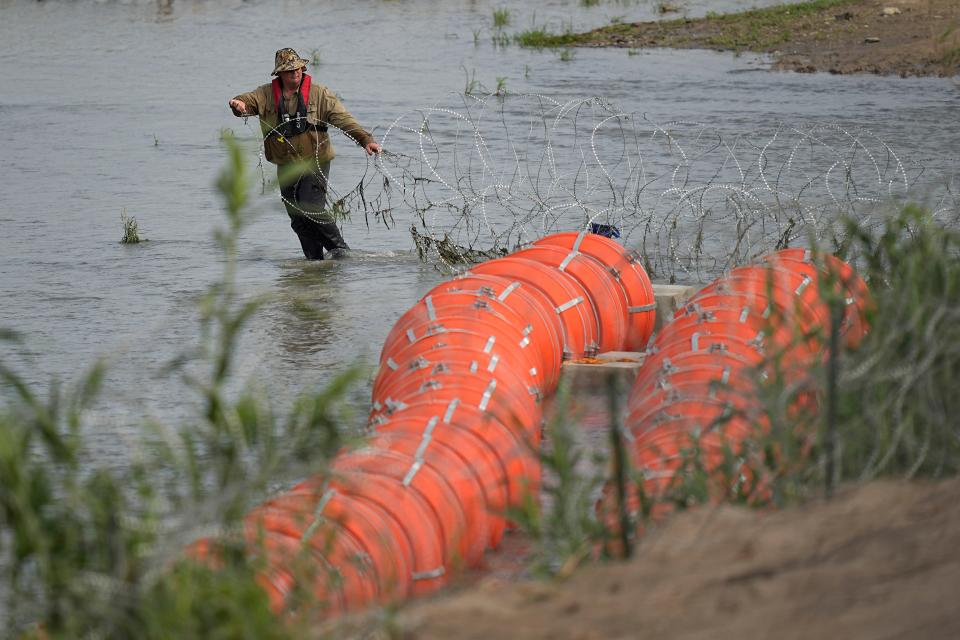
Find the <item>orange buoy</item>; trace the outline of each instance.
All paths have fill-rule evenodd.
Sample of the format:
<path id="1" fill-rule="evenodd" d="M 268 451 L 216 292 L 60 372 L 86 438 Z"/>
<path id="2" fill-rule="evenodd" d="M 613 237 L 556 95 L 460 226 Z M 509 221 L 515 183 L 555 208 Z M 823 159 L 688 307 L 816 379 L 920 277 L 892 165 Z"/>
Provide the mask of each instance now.
<path id="1" fill-rule="evenodd" d="M 630 351 L 642 351 L 653 333 L 656 313 L 656 304 L 653 289 L 648 274 L 641 264 L 639 255 L 635 252 L 624 248 L 614 240 L 600 235 L 584 231 L 555 233 L 535 241 L 533 246 L 552 245 L 591 256 L 605 266 L 612 274 L 623 290 L 628 304 L 629 327 L 625 348 Z"/>
<path id="2" fill-rule="evenodd" d="M 464 525 L 461 535 L 461 543 L 458 548 L 464 562 L 469 566 L 474 566 L 482 556 L 489 539 L 489 525 L 482 486 L 474 474 L 460 465 L 460 458 L 446 446 L 437 446 L 433 438 L 433 431 L 426 425 L 421 425 L 420 431 L 377 429 L 370 439 L 370 445 L 378 449 L 398 452 L 410 456 L 414 461 L 409 473 L 416 474 L 427 468 L 433 469 L 451 488 L 455 499 L 464 516 Z"/>
<path id="3" fill-rule="evenodd" d="M 505 527 L 504 515 L 508 502 L 506 471 L 498 458 L 490 453 L 486 444 L 470 431 L 442 422 L 441 416 L 422 411 L 415 405 L 413 409 L 399 412 L 387 421 L 377 426 L 377 434 L 400 434 L 412 438 L 429 439 L 429 447 L 443 448 L 456 458 L 457 469 L 451 472 L 458 473 L 463 471 L 471 475 L 482 490 L 483 512 L 486 521 L 477 533 L 487 530 L 489 537 L 485 542 L 486 547 L 495 548 L 499 543 Z"/>
<path id="4" fill-rule="evenodd" d="M 400 482 L 405 488 L 416 492 L 421 500 L 428 504 L 442 534 L 443 570 L 442 575 L 452 569 L 463 566 L 470 551 L 466 530 L 466 517 L 456 494 L 445 478 L 430 466 L 418 464 L 414 457 L 400 452 L 366 446 L 336 457 L 330 464 L 330 472 L 350 471 L 389 477 Z"/>
<path id="5" fill-rule="evenodd" d="M 613 351 L 621 351 L 625 349 L 629 321 L 628 304 L 624 290 L 612 273 L 594 258 L 586 254 L 570 251 L 553 245 L 535 245 L 514 253 L 511 257 L 534 260 L 552 267 L 575 278 L 586 290 L 597 318 L 599 330 L 598 350 L 602 352 Z"/>
<path id="6" fill-rule="evenodd" d="M 412 564 L 412 552 L 403 538 L 394 537 L 388 517 L 379 507 L 361 502 L 330 489 L 325 489 L 321 492 L 301 491 L 286 492 L 264 504 L 257 513 L 265 530 L 299 538 L 304 545 L 310 545 L 323 555 L 332 538 L 348 534 L 362 549 L 362 556 L 368 562 L 359 567 L 374 577 L 377 588 L 377 602 L 388 602 L 407 597 L 410 591 L 410 568 Z"/>
<path id="7" fill-rule="evenodd" d="M 381 400 L 383 388 L 395 377 L 400 376 L 409 370 L 432 369 L 449 357 L 453 359 L 469 359 L 471 363 L 477 362 L 477 371 L 495 372 L 502 367 L 512 369 L 524 382 L 524 389 L 535 398 L 541 393 L 541 377 L 536 367 L 530 366 L 529 360 L 516 350 L 502 346 L 502 340 L 498 340 L 498 336 L 487 333 L 483 334 L 465 329 L 453 329 L 423 337 L 386 357 L 381 364 L 373 385 L 373 400 Z"/>
<path id="8" fill-rule="evenodd" d="M 492 299 L 481 298 L 469 293 L 439 293 L 432 295 L 427 295 L 402 315 L 394 325 L 384 343 L 383 353 L 392 353 L 401 345 L 409 344 L 411 335 L 415 337 L 420 331 L 436 331 L 438 326 L 444 326 L 446 320 L 452 317 L 478 319 L 486 326 L 486 321 L 491 319 L 493 324 L 505 324 L 518 330 L 522 337 L 517 348 L 525 349 L 529 346 L 537 350 L 539 357 L 535 358 L 537 368 L 541 371 L 546 371 L 550 366 L 551 376 L 555 378 L 549 345 L 540 346 L 549 337 L 535 332 L 535 325 L 509 307 Z"/>
<path id="9" fill-rule="evenodd" d="M 565 358 L 577 358 L 595 354 L 599 346 L 598 338 L 599 328 L 596 314 L 586 290 L 578 281 L 568 274 L 562 273 L 558 276 L 557 270 L 533 260 L 509 256 L 489 261 L 474 266 L 466 274 L 471 275 L 491 275 L 505 277 L 520 281 L 538 289 L 548 298 L 563 327 L 563 349 Z"/>
<path id="10" fill-rule="evenodd" d="M 518 280 L 488 275 L 475 275 L 473 276 L 462 276 L 435 286 L 424 297 L 438 293 L 467 293 L 485 300 L 492 299 L 510 308 L 534 327 L 532 335 L 536 336 L 535 342 L 540 350 L 544 369 L 544 386 L 548 389 L 554 388 L 558 382 L 563 358 L 563 328 L 551 302 L 542 291 Z"/>
<path id="11" fill-rule="evenodd" d="M 401 410 L 400 415 L 441 416 L 441 422 L 452 428 L 463 430 L 487 446 L 489 452 L 498 459 L 506 473 L 508 501 L 509 506 L 521 506 L 536 487 L 540 476 L 540 465 L 537 452 L 540 432 L 531 433 L 506 425 L 490 414 L 456 400 L 447 402 L 439 401 L 413 403 Z"/>
<path id="12" fill-rule="evenodd" d="M 447 337 L 449 334 L 466 332 L 483 335 L 485 339 L 481 348 L 489 352 L 496 348 L 500 358 L 515 360 L 520 359 L 526 364 L 522 367 L 517 366 L 517 372 L 526 372 L 530 379 L 531 386 L 542 388 L 544 384 L 544 378 L 537 350 L 523 334 L 522 329 L 494 317 L 476 318 L 448 315 L 441 320 L 413 325 L 408 331 L 406 342 L 395 342 L 381 354 L 381 364 L 388 364 L 391 356 L 395 362 L 399 362 L 407 355 L 434 347 L 437 343 L 429 339 L 439 336 Z"/>
<path id="13" fill-rule="evenodd" d="M 371 424 L 377 426 L 392 415 L 418 402 L 448 402 L 456 400 L 464 406 L 473 407 L 494 416 L 502 423 L 527 433 L 532 437 L 539 433 L 542 411 L 533 401 L 522 403 L 515 402 L 515 390 L 499 387 L 495 378 L 460 377 L 445 383 L 422 387 L 398 400 L 383 398 L 380 409 L 375 405 L 371 415 Z"/>
<path id="14" fill-rule="evenodd" d="M 353 498 L 379 507 L 392 520 L 391 529 L 404 539 L 411 552 L 412 560 L 409 577 L 413 594 L 429 593 L 446 583 L 447 575 L 441 570 L 443 566 L 443 539 L 441 527 L 430 507 L 417 492 L 405 487 L 400 480 L 387 476 L 340 469 L 327 480 L 327 486 Z M 315 481 L 311 480 L 298 486 L 291 491 L 314 490 L 308 487 Z"/>

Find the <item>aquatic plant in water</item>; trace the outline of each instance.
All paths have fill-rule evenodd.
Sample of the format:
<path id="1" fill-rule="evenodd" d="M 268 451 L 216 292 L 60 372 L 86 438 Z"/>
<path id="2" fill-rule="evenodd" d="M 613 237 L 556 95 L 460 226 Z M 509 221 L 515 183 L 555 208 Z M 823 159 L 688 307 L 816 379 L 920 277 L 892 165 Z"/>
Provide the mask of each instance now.
<path id="1" fill-rule="evenodd" d="M 141 242 L 141 239 L 139 235 L 138 224 L 136 218 L 132 216 L 128 216 L 125 208 L 122 210 L 120 215 L 124 233 L 121 239 L 121 243 L 126 244 L 136 244 Z"/>

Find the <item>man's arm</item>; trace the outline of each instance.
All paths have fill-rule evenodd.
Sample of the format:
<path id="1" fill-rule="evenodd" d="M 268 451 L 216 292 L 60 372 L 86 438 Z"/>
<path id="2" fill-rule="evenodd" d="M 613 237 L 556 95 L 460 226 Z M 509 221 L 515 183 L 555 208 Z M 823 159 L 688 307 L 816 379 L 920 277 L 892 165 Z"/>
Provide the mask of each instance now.
<path id="1" fill-rule="evenodd" d="M 229 101 L 228 105 L 236 117 L 260 115 L 263 105 L 262 91 L 258 89 L 251 92 L 240 94 Z"/>
<path id="2" fill-rule="evenodd" d="M 328 122 L 351 137 L 370 155 L 381 152 L 381 147 L 368 132 L 361 127 L 357 121 L 342 104 L 330 90 L 321 90 L 320 98 L 323 102 L 321 112 L 325 114 Z"/>

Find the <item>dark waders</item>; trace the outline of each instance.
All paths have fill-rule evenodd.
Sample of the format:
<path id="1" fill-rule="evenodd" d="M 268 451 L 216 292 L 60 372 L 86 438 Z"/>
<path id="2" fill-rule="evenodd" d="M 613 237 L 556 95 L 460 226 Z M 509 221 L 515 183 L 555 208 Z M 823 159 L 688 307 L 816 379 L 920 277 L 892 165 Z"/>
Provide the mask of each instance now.
<path id="1" fill-rule="evenodd" d="M 299 175 L 291 183 L 281 187 L 281 192 L 287 212 L 291 220 L 291 227 L 298 235 L 305 257 L 310 260 L 322 260 L 325 249 L 333 259 L 345 257 L 350 248 L 342 237 L 331 212 L 327 208 L 327 177 L 329 176 L 330 162 L 321 163 L 315 170 L 307 171 Z"/>

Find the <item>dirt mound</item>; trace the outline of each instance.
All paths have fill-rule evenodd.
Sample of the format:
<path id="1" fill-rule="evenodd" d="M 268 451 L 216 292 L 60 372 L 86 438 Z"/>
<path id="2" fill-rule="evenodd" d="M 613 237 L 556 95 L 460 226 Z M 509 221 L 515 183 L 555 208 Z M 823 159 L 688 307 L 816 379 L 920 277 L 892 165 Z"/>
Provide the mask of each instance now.
<path id="1" fill-rule="evenodd" d="M 685 19 L 615 25 L 571 37 L 571 43 L 586 46 L 696 48 L 767 53 L 774 57 L 773 68 L 809 72 L 894 74 L 904 76 L 953 76 L 960 68 L 960 4 L 955 0 L 821 0 L 797 5 L 786 5 L 734 14 Z"/>
<path id="2" fill-rule="evenodd" d="M 734 507 L 706 508 L 678 515 L 648 536 L 631 562 L 588 567 L 564 583 L 510 583 L 490 578 L 476 587 L 447 598 L 414 604 L 399 615 L 399 633 L 405 638 L 568 638 L 572 639 L 657 638 L 853 638 L 960 638 L 960 609 L 957 605 L 960 571 L 960 479 L 934 483 L 879 482 L 843 491 L 832 500 L 783 511 L 762 513 Z"/>

